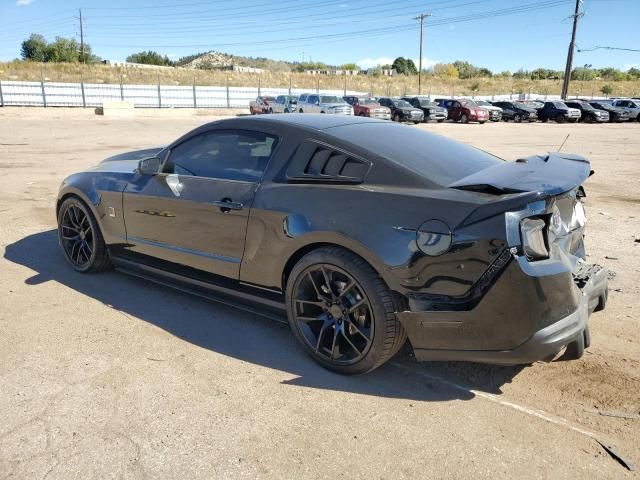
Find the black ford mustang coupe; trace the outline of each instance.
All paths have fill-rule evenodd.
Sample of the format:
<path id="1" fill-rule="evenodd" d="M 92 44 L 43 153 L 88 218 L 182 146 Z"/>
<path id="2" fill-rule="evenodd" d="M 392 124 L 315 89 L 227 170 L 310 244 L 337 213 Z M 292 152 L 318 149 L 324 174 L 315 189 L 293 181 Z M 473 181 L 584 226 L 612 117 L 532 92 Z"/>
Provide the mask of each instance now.
<path id="1" fill-rule="evenodd" d="M 589 162 L 582 157 L 555 153 L 505 161 L 473 148 L 415 128 L 367 118 L 324 115 L 237 117 L 205 124 L 165 147 L 127 153 L 108 158 L 92 169 L 66 178 L 60 188 L 56 208 L 60 246 L 71 267 L 84 273 L 114 268 L 246 309 L 287 320 L 304 349 L 321 365 L 341 373 L 364 373 L 377 367 L 393 356 L 408 339 L 418 360 L 460 360 L 504 364 L 521 364 L 558 357 L 579 358 L 589 343 L 588 318 L 593 311 L 604 308 L 607 296 L 606 270 L 585 262 L 583 184 L 591 172 Z"/>

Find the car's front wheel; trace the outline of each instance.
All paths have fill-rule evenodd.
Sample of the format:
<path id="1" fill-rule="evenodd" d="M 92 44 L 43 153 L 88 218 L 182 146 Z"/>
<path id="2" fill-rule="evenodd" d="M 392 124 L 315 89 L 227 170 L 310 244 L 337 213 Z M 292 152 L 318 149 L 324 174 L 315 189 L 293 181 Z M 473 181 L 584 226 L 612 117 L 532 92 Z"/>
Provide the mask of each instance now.
<path id="1" fill-rule="evenodd" d="M 469 122 L 468 118 L 466 114 L 463 114 L 460 118 L 460 122 L 463 123 L 469 123 Z"/>
<path id="2" fill-rule="evenodd" d="M 397 112 L 393 117 L 393 121 L 397 122 L 401 122 L 401 118 L 399 114 Z"/>
<path id="3" fill-rule="evenodd" d="M 311 357 L 322 366 L 341 374 L 362 374 L 375 369 L 393 356 L 406 341 L 406 333 L 394 313 L 394 305 L 391 293 L 383 280 L 367 262 L 350 252 L 338 247 L 325 247 L 308 253 L 295 265 L 289 277 L 286 290 L 286 297 L 289 323 L 296 338 Z"/>
<path id="4" fill-rule="evenodd" d="M 94 272 L 106 270 L 112 266 L 108 251 L 98 224 L 90 209 L 78 198 L 70 197 L 63 202 L 58 211 L 58 234 L 59 244 L 66 259 L 74 269 L 80 272 Z"/>

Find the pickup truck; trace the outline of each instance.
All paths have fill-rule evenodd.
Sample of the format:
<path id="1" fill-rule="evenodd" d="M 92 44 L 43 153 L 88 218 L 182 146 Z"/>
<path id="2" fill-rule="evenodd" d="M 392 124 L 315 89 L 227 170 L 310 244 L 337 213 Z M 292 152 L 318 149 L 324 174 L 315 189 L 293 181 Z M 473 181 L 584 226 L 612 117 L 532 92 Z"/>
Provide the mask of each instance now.
<path id="1" fill-rule="evenodd" d="M 293 113 L 297 112 L 298 102 L 298 95 L 279 95 L 275 100 L 269 104 L 269 113 Z"/>
<path id="2" fill-rule="evenodd" d="M 354 115 L 387 120 L 391 120 L 391 112 L 389 108 L 380 105 L 376 99 L 368 97 L 350 96 L 344 96 L 343 99 L 353 107 Z"/>
<path id="3" fill-rule="evenodd" d="M 435 103 L 430 101 L 428 97 L 418 96 L 406 96 L 401 98 L 415 107 L 423 111 L 424 115 L 424 122 L 428 122 L 430 120 L 434 120 L 440 123 L 444 122 L 448 117 L 447 109 L 439 106 Z"/>
<path id="4" fill-rule="evenodd" d="M 538 112 L 538 116 L 542 122 L 546 122 L 549 120 L 553 120 L 559 123 L 564 123 L 565 121 L 576 122 L 581 119 L 581 111 L 576 108 L 571 108 L 561 101 L 547 101 L 544 105 Z"/>
<path id="5" fill-rule="evenodd" d="M 578 100 L 572 100 L 570 101 L 565 101 L 566 105 L 572 108 L 576 108 L 580 110 L 582 115 L 580 121 L 587 123 L 604 123 L 609 122 L 610 116 L 608 112 L 604 110 L 597 109 L 592 106 L 587 102 L 583 102 Z"/>
<path id="6" fill-rule="evenodd" d="M 339 96 L 333 95 L 313 94 L 309 94 L 305 102 L 299 102 L 298 107 L 300 113 L 319 113 L 334 114 L 353 115 L 353 108 Z"/>
<path id="7" fill-rule="evenodd" d="M 612 102 L 612 106 L 625 109 L 629 112 L 630 120 L 640 121 L 640 101 L 636 99 L 617 99 Z"/>
<path id="8" fill-rule="evenodd" d="M 258 96 L 256 100 L 249 102 L 249 108 L 251 115 L 262 114 L 269 113 L 269 104 L 275 100 L 275 98 L 271 96 Z"/>

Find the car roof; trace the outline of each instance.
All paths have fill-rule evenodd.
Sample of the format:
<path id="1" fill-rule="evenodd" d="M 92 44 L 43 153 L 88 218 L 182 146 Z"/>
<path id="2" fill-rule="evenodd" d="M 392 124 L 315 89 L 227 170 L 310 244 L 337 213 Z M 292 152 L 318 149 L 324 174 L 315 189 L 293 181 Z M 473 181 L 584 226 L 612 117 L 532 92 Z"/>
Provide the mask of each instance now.
<path id="1" fill-rule="evenodd" d="M 245 126 L 250 122 L 266 125 L 290 125 L 295 127 L 322 130 L 347 125 L 365 123 L 389 123 L 386 121 L 357 116 L 344 115 L 308 114 L 301 114 L 299 115 L 272 115 L 250 116 L 244 116 L 210 122 L 205 126 L 212 125 L 219 125 L 223 124 L 232 128 L 237 124 L 242 124 Z"/>

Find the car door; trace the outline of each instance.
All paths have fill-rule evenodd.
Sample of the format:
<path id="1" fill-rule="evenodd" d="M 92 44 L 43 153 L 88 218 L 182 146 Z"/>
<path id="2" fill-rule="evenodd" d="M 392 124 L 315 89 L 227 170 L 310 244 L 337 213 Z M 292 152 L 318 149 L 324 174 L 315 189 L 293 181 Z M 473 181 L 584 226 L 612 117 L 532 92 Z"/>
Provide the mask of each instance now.
<path id="1" fill-rule="evenodd" d="M 234 279 L 239 278 L 240 263 L 243 255 L 248 217 L 255 193 L 263 173 L 277 143 L 277 137 L 262 132 L 242 130 L 210 130 L 188 138 L 169 150 L 160 173 L 153 175 L 138 174 L 126 187 L 123 193 L 123 205 L 129 253 L 142 255 L 149 260 L 166 261 Z"/>
<path id="2" fill-rule="evenodd" d="M 319 96 L 317 95 L 309 95 L 307 99 L 307 102 L 304 109 L 305 113 L 317 113 L 320 111 L 319 106 Z"/>

